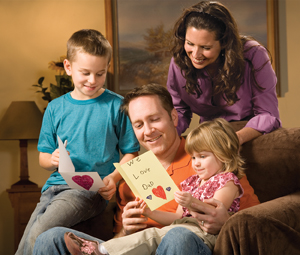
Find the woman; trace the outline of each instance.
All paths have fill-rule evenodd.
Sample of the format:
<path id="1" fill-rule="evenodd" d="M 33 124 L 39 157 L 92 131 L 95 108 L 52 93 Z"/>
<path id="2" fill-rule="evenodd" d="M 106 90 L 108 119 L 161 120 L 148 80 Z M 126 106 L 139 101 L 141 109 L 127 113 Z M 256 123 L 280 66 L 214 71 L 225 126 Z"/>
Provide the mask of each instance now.
<path id="1" fill-rule="evenodd" d="M 281 122 L 279 118 L 278 103 L 276 92 L 276 85 L 277 79 L 271 65 L 267 50 L 256 41 L 248 37 L 239 35 L 236 23 L 229 10 L 219 2 L 202 1 L 185 10 L 174 26 L 174 36 L 172 52 L 173 57 L 170 64 L 167 87 L 172 96 L 174 105 L 179 115 L 179 123 L 177 129 L 179 134 L 183 133 L 188 127 L 193 113 L 201 115 L 201 122 L 219 117 L 232 121 L 248 120 L 246 126 L 237 133 L 241 145 L 246 142 L 266 133 L 273 131 L 281 126 Z"/>

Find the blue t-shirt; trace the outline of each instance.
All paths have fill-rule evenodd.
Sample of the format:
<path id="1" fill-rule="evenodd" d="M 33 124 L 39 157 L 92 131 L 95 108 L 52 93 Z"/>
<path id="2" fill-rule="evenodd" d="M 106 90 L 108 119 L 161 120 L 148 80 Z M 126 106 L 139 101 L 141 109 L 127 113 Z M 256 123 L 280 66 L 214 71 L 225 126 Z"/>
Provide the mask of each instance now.
<path id="1" fill-rule="evenodd" d="M 98 172 L 102 179 L 103 178 L 114 171 L 113 163 L 120 161 L 120 153 L 125 154 L 139 151 L 139 144 L 134 133 L 129 119 L 120 109 L 123 97 L 106 89 L 100 96 L 94 99 L 84 100 L 76 100 L 71 97 L 70 93 L 64 95 L 50 102 L 47 107 L 44 116 L 38 144 L 38 151 L 51 154 L 58 148 L 57 134 L 63 142 L 67 139 L 67 149 L 70 153 L 70 157 L 77 172 Z M 54 185 L 66 184 L 62 176 L 56 171 L 51 174 L 41 192 Z"/>

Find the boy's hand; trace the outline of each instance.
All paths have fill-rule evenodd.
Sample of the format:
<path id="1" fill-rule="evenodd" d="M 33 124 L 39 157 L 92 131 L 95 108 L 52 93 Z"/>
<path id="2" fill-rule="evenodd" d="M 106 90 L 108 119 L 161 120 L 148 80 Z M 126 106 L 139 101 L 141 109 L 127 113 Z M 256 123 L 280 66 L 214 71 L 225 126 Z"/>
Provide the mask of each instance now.
<path id="1" fill-rule="evenodd" d="M 56 149 L 51 155 L 50 161 L 51 165 L 55 167 L 56 169 L 59 165 L 59 149 Z M 70 155 L 69 151 L 67 151 L 69 155 Z"/>
<path id="2" fill-rule="evenodd" d="M 51 165 L 52 165 L 57 168 L 59 165 L 59 149 L 56 149 L 51 155 L 50 161 Z"/>
<path id="3" fill-rule="evenodd" d="M 192 195 L 190 193 L 181 191 L 176 191 L 174 194 L 175 200 L 178 204 L 184 207 L 190 207 L 192 200 Z"/>
<path id="4" fill-rule="evenodd" d="M 103 181 L 106 186 L 102 188 L 99 189 L 98 192 L 105 200 L 110 200 L 113 196 L 116 191 L 116 184 L 112 176 L 108 175 L 103 180 Z"/>

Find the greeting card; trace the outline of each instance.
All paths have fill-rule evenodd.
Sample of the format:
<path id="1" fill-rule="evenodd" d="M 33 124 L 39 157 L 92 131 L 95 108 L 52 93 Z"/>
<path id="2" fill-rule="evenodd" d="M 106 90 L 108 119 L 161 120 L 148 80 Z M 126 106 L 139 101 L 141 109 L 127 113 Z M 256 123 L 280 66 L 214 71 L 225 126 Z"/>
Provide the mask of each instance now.
<path id="1" fill-rule="evenodd" d="M 58 168 L 59 172 L 62 176 L 69 186 L 71 188 L 80 189 L 78 190 L 98 191 L 100 187 L 105 187 L 105 185 L 97 172 L 75 172 L 75 168 L 69 155 L 61 139 L 57 136 L 59 147 L 59 166 Z"/>
<path id="2" fill-rule="evenodd" d="M 130 188 L 136 197 L 139 197 L 143 199 L 151 210 L 154 210 L 168 202 L 174 199 L 174 192 L 178 190 L 178 188 L 165 169 L 161 164 L 152 151 L 149 151 L 121 165 L 118 163 L 114 163 L 114 165 Z"/>

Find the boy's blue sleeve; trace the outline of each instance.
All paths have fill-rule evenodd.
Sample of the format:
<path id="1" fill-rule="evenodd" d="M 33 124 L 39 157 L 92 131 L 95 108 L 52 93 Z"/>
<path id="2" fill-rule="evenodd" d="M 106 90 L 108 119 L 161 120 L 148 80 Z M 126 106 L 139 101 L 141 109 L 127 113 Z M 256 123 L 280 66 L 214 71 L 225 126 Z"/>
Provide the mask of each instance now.
<path id="1" fill-rule="evenodd" d="M 53 152 L 57 147 L 56 143 L 57 143 L 56 133 L 53 126 L 51 109 L 48 104 L 48 106 L 44 114 L 43 119 L 42 125 L 39 138 L 38 145 L 38 151 L 46 153 L 52 154 Z"/>

